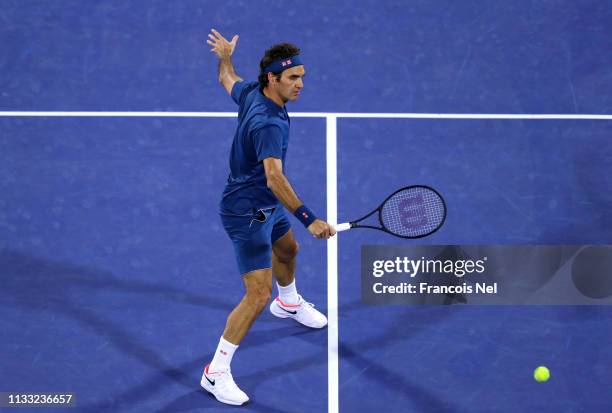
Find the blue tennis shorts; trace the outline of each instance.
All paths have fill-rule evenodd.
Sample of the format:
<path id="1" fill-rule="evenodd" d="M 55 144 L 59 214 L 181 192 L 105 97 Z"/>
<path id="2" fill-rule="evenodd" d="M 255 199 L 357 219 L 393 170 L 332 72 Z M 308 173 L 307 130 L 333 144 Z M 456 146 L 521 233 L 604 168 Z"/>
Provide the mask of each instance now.
<path id="1" fill-rule="evenodd" d="M 233 244 L 238 265 L 241 275 L 252 271 L 272 267 L 272 245 L 290 230 L 291 226 L 283 207 L 261 209 L 250 215 L 231 215 L 221 214 L 222 223 Z"/>

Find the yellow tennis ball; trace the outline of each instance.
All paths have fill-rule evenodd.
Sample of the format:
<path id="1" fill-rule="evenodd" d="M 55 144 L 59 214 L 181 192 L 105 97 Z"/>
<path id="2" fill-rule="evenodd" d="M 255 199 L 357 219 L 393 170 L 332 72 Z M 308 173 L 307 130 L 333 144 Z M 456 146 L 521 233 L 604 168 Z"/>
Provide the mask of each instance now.
<path id="1" fill-rule="evenodd" d="M 546 382 L 550 377 L 550 372 L 548 368 L 544 366 L 538 366 L 534 371 L 534 379 L 538 382 Z"/>

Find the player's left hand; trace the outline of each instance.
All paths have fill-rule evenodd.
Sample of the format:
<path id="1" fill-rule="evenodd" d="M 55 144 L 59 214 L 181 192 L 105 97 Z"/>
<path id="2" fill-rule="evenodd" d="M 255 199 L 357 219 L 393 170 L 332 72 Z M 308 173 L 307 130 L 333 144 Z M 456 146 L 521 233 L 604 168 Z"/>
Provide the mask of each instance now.
<path id="1" fill-rule="evenodd" d="M 228 58 L 232 55 L 239 37 L 238 35 L 234 35 L 231 41 L 229 41 L 222 36 L 219 32 L 214 29 L 211 29 L 211 33 L 208 34 L 208 38 L 207 43 L 212 47 L 211 52 L 214 52 L 221 59 Z"/>

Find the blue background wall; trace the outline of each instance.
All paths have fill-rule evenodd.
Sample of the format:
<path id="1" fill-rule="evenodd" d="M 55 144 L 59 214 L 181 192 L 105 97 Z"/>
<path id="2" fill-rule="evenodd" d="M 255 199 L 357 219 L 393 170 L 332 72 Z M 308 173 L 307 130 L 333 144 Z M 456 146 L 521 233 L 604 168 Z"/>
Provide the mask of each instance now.
<path id="1" fill-rule="evenodd" d="M 608 34 L 612 11 L 608 1 L 542 1 L 520 0 L 512 2 L 473 0 L 461 1 L 313 1 L 309 2 L 239 1 L 210 2 L 204 1 L 108 1 L 95 3 L 76 1 L 49 2 L 5 0 L 0 15 L 3 49 L 0 105 L 3 109 L 120 110 L 233 110 L 233 104 L 216 85 L 214 57 L 204 43 L 211 26 L 226 34 L 241 34 L 235 60 L 242 74 L 254 79 L 263 50 L 278 41 L 291 41 L 301 46 L 308 65 L 307 91 L 298 106 L 301 111 L 368 112 L 610 113 L 612 75 L 610 71 L 612 40 Z"/>

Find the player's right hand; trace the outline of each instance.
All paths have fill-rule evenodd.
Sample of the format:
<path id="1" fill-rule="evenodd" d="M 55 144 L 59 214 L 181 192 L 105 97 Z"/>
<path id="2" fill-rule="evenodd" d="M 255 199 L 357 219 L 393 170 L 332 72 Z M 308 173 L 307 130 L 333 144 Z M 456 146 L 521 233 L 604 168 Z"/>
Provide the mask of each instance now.
<path id="1" fill-rule="evenodd" d="M 214 52 L 221 59 L 225 58 L 229 58 L 232 54 L 236 46 L 237 41 L 239 36 L 235 34 L 231 41 L 229 41 L 222 36 L 217 30 L 211 29 L 212 34 L 208 34 L 209 40 L 208 38 L 207 43 L 212 47 L 211 52 Z"/>
<path id="2" fill-rule="evenodd" d="M 307 227 L 308 231 L 316 238 L 321 239 L 328 239 L 336 234 L 335 228 L 328 223 L 319 219 L 317 219 Z"/>

